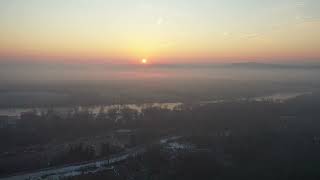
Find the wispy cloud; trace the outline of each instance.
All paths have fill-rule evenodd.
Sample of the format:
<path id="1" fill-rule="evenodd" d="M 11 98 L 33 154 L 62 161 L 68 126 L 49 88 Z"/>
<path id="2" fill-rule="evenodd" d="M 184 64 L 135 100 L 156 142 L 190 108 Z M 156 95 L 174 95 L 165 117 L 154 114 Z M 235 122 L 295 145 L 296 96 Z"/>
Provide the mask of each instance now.
<path id="1" fill-rule="evenodd" d="M 164 20 L 163 17 L 159 17 L 157 21 L 158 26 L 159 25 L 163 25 L 162 24 Z"/>

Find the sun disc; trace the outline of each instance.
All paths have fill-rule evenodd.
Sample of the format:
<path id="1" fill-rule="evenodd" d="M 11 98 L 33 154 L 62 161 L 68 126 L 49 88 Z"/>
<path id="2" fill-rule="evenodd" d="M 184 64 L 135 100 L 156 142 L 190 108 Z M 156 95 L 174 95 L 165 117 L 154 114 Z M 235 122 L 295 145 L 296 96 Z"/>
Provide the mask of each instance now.
<path id="1" fill-rule="evenodd" d="M 142 59 L 141 62 L 143 64 L 147 64 L 148 60 L 146 59 Z"/>

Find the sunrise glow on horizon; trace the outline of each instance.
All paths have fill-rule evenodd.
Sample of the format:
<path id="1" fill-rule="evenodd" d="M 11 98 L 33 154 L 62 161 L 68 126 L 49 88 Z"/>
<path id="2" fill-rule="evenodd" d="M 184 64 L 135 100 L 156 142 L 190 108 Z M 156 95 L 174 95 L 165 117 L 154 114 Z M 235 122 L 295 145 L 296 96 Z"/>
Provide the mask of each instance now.
<path id="1" fill-rule="evenodd" d="M 173 0 L 85 0 L 30 0 L 26 1 L 14 0 L 1 0 L 0 5 L 0 61 L 11 58 L 20 59 L 64 59 L 69 60 L 96 59 L 118 63 L 148 64 L 148 59 L 144 62 L 141 57 L 150 57 L 153 63 L 183 63 L 251 61 L 314 61 L 320 59 L 320 0 L 271 0 L 263 2 L 259 0 L 228 0 L 224 1 L 214 0 L 191 1 Z"/>

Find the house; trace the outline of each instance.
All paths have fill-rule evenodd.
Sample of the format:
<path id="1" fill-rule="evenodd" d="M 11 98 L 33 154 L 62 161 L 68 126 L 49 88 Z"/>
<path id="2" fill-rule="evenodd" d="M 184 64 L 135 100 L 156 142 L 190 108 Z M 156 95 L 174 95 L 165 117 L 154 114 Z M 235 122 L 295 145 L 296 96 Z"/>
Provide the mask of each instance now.
<path id="1" fill-rule="evenodd" d="M 2 129 L 7 128 L 9 119 L 9 116 L 4 115 L 0 115 L 0 129 Z"/>
<path id="2" fill-rule="evenodd" d="M 0 115 L 0 129 L 11 128 L 15 128 L 17 123 L 18 117 L 16 116 Z"/>

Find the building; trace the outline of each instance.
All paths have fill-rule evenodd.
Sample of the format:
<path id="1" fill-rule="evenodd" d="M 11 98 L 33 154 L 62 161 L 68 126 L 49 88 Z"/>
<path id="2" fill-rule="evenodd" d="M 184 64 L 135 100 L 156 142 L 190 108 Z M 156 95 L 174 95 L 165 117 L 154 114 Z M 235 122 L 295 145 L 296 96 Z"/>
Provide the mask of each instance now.
<path id="1" fill-rule="evenodd" d="M 13 128 L 15 128 L 17 123 L 18 117 L 16 116 L 0 115 L 0 129 Z"/>
<path id="2" fill-rule="evenodd" d="M 0 118 L 0 129 L 7 128 L 8 124 L 8 122 L 9 116 L 1 115 Z"/>

